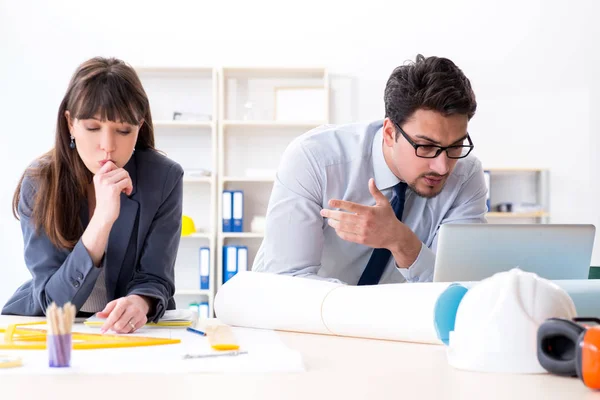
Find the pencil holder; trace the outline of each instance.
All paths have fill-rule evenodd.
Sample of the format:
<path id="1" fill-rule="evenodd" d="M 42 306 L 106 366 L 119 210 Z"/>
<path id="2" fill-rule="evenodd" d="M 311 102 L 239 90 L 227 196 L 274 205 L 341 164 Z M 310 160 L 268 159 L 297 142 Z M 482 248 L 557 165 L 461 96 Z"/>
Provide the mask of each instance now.
<path id="1" fill-rule="evenodd" d="M 72 334 L 68 333 L 69 334 L 61 334 L 57 335 L 49 334 L 47 336 L 47 346 L 49 363 L 49 367 L 70 367 L 72 347 Z"/>
<path id="2" fill-rule="evenodd" d="M 46 344 L 48 355 L 49 367 L 69 367 L 71 362 L 72 342 L 72 328 L 76 312 L 74 305 L 67 303 L 62 307 L 57 307 L 54 301 L 46 310 L 48 330 L 46 336 Z"/>

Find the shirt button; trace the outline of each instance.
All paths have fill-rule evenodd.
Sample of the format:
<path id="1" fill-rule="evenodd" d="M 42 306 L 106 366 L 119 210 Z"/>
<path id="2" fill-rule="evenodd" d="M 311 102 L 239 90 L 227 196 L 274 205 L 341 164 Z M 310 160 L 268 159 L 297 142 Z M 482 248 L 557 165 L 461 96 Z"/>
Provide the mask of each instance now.
<path id="1" fill-rule="evenodd" d="M 80 286 L 80 282 L 78 281 L 74 281 L 73 284 L 74 287 L 77 288 Z"/>
<path id="2" fill-rule="evenodd" d="M 79 273 L 77 278 L 79 279 L 77 280 L 82 280 L 83 278 L 83 274 Z"/>

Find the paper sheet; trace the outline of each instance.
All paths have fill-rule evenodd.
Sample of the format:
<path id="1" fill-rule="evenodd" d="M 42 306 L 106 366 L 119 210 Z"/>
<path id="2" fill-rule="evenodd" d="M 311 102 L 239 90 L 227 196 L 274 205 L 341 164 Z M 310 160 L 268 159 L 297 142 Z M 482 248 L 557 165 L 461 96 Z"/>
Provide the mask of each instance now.
<path id="1" fill-rule="evenodd" d="M 148 323 L 144 326 L 157 326 L 170 327 L 177 326 L 184 327 L 189 326 L 196 322 L 194 313 L 190 310 L 186 309 L 176 309 L 174 310 L 167 310 L 161 319 L 156 323 Z M 106 320 L 105 318 L 99 318 L 96 313 L 94 315 L 84 320 L 84 323 L 89 326 L 94 326 L 99 327 L 103 325 Z"/>
<path id="2" fill-rule="evenodd" d="M 350 286 L 308 279 L 264 273 L 250 272 L 236 275 L 222 286 L 215 299 L 215 311 L 218 318 L 228 325 L 347 336 L 396 340 L 441 344 L 434 327 L 434 307 L 439 295 L 452 283 L 430 283 L 365 286 Z"/>
<path id="3" fill-rule="evenodd" d="M 300 353 L 290 349 L 280 340 L 277 333 L 272 331 L 240 328 L 232 328 L 241 349 L 249 354 L 232 357 L 222 357 L 202 359 L 183 359 L 184 354 L 200 354 L 217 353 L 210 348 L 207 338 L 184 330 L 160 328 L 140 329 L 139 336 L 150 336 L 183 339 L 180 344 L 158 346 L 92 350 L 73 350 L 71 368 L 49 368 L 47 350 L 2 350 L 2 354 L 7 354 L 22 357 L 24 366 L 2 370 L 1 374 L 23 374 L 27 375 L 50 374 L 98 374 L 143 373 L 165 374 L 199 372 L 232 373 L 303 372 L 305 368 Z M 74 330 L 78 332 L 94 332 L 88 327 L 76 325 Z"/>

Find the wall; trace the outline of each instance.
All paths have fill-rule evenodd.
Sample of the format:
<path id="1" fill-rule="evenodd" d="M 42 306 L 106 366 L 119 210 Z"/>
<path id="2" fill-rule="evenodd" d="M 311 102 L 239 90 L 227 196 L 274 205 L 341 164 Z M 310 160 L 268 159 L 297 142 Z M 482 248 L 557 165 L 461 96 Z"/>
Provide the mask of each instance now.
<path id="1" fill-rule="evenodd" d="M 527 166 L 551 168 L 551 198 L 553 222 L 600 222 L 595 200 L 598 194 L 597 132 L 600 127 L 600 81 L 596 73 L 600 64 L 595 45 L 600 30 L 592 17 L 600 13 L 600 3 L 589 1 L 400 1 L 372 0 L 357 7 L 346 2 L 318 1 L 289 2 L 241 1 L 189 2 L 173 0 L 168 2 L 130 1 L 77 2 L 19 2 L 0 0 L 0 150 L 0 213 L 2 265 L 0 283 L 0 305 L 28 275 L 22 260 L 22 244 L 19 228 L 10 211 L 12 193 L 20 175 L 29 162 L 52 145 L 56 111 L 72 72 L 81 61 L 96 55 L 119 57 L 134 65 L 320 65 L 328 67 L 337 80 L 352 82 L 351 96 L 337 94 L 338 104 L 347 104 L 334 115 L 335 122 L 381 118 L 383 114 L 382 90 L 393 68 L 418 54 L 446 56 L 452 59 L 469 75 L 478 97 L 479 109 L 469 128 L 479 156 L 489 166 Z M 593 264 L 600 265 L 600 252 L 594 252 Z"/>

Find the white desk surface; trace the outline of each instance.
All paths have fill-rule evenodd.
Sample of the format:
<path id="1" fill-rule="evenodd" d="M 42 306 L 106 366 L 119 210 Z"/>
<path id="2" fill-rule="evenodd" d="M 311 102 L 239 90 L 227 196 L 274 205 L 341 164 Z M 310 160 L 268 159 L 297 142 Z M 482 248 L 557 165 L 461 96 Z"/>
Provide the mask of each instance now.
<path id="1" fill-rule="evenodd" d="M 247 374 L 151 374 L 35 376 L 17 375 L 3 375 L 0 368 L 0 399 L 44 398 L 75 399 L 181 399 L 233 399 L 237 400 L 260 399 L 402 399 L 528 399 L 600 399 L 600 393 L 587 389 L 579 379 L 553 376 L 548 374 L 524 375 L 475 373 L 456 370 L 447 364 L 444 347 L 440 346 L 284 332 L 279 332 L 286 345 L 302 353 L 307 371 L 303 373 Z M 31 318 L 0 316 L 0 326 L 36 319 Z"/>

